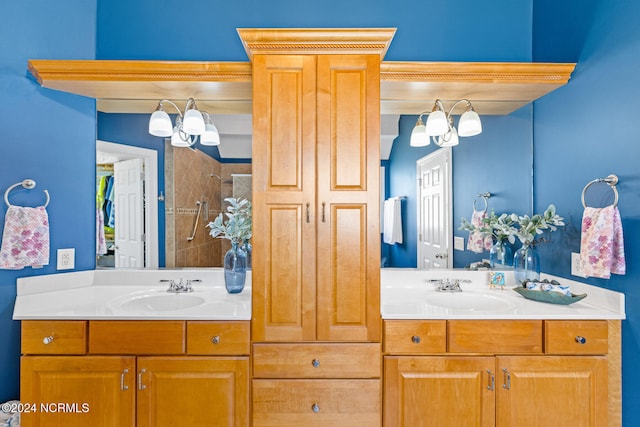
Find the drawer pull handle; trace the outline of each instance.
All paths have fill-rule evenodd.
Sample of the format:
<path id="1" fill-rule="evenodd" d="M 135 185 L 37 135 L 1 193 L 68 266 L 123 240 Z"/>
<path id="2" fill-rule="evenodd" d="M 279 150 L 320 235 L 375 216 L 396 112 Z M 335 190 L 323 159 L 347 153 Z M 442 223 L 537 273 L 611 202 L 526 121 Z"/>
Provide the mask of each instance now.
<path id="1" fill-rule="evenodd" d="M 43 338 L 43 343 L 46 345 L 50 344 L 54 339 L 55 338 L 51 335 L 52 336 L 47 336 Z"/>
<path id="2" fill-rule="evenodd" d="M 325 213 L 325 207 L 326 203 L 324 202 L 322 202 L 322 221 L 323 223 L 326 222 Z"/>
<path id="3" fill-rule="evenodd" d="M 306 204 L 306 222 L 309 223 L 310 223 L 310 204 L 308 201 Z"/>
<path id="4" fill-rule="evenodd" d="M 215 344 L 219 344 L 221 340 L 220 336 L 215 335 L 217 336 L 212 337 L 211 341 L 215 346 Z"/>
<path id="5" fill-rule="evenodd" d="M 142 376 L 146 371 L 146 369 L 142 368 L 138 374 L 138 388 L 139 390 L 143 390 L 146 389 L 146 385 L 144 384 L 142 380 Z"/>
<path id="6" fill-rule="evenodd" d="M 492 372 L 491 370 L 487 370 L 487 371 L 489 378 L 489 382 L 487 388 L 487 389 L 491 391 L 495 390 L 495 377 Z"/>
<path id="7" fill-rule="evenodd" d="M 312 361 L 312 365 L 314 368 L 318 368 L 320 366 L 320 362 L 319 359 L 313 359 Z"/>
<path id="8" fill-rule="evenodd" d="M 422 341 L 421 340 L 420 336 L 414 335 L 411 339 L 413 343 L 418 344 Z"/>
<path id="9" fill-rule="evenodd" d="M 576 336 L 575 341 L 580 344 L 585 344 L 587 340 L 586 339 L 585 337 L 580 336 Z"/>
<path id="10" fill-rule="evenodd" d="M 128 390 L 129 387 L 128 386 L 124 384 L 124 380 L 125 376 L 129 371 L 128 369 L 124 369 L 122 373 L 121 372 L 120 384 L 121 390 Z"/>
<path id="11" fill-rule="evenodd" d="M 511 383 L 510 372 L 505 368 L 503 368 L 504 378 L 503 388 L 507 390 L 510 390 L 510 381 Z"/>
<path id="12" fill-rule="evenodd" d="M 311 408 L 314 413 L 318 413 L 320 410 L 319 405 L 316 403 L 314 403 Z"/>

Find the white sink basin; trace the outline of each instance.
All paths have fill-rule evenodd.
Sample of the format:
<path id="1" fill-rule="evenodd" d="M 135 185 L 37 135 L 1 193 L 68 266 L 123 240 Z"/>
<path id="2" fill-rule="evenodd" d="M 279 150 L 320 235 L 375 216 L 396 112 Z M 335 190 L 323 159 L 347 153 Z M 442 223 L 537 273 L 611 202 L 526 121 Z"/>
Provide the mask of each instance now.
<path id="1" fill-rule="evenodd" d="M 515 304 L 504 297 L 496 295 L 491 295 L 476 293 L 461 292 L 445 293 L 440 293 L 436 292 L 427 296 L 427 304 L 443 308 L 459 311 L 500 311 L 511 310 L 515 308 Z"/>
<path id="2" fill-rule="evenodd" d="M 126 311 L 169 311 L 192 308 L 200 305 L 204 303 L 205 299 L 200 296 L 183 293 L 166 293 L 164 294 L 158 294 L 138 295 L 122 303 L 119 308 Z"/>

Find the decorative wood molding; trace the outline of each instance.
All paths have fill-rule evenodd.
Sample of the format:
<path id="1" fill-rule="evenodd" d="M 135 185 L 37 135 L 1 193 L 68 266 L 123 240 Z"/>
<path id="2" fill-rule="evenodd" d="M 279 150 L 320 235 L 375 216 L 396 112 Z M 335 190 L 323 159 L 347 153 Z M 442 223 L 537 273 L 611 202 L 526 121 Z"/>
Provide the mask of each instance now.
<path id="1" fill-rule="evenodd" d="M 382 62 L 381 67 L 381 81 L 441 82 L 453 82 L 498 83 L 567 84 L 576 64 L 564 63 L 515 63 L 493 62 L 486 63 L 468 62 Z"/>
<path id="2" fill-rule="evenodd" d="M 247 62 L 114 61 L 110 60 L 31 60 L 28 65 L 30 71 L 42 86 L 97 99 L 98 111 L 114 113 L 150 113 L 156 108 L 158 99 L 169 98 L 180 104 L 193 96 L 200 107 L 209 112 L 223 114 L 251 114 L 252 86 L 252 64 Z M 398 62 L 381 62 L 381 114 L 418 114 L 432 107 L 435 99 L 441 99 L 447 106 L 462 98 L 470 99 L 479 114 L 500 115 L 508 114 L 560 87 L 568 82 L 576 64 L 530 63 Z"/>
<path id="3" fill-rule="evenodd" d="M 380 54 L 381 61 L 387 51 L 396 30 L 395 28 L 359 28 L 355 29 L 343 28 L 323 28 L 321 29 L 237 29 L 246 52 L 250 59 L 256 54 Z"/>

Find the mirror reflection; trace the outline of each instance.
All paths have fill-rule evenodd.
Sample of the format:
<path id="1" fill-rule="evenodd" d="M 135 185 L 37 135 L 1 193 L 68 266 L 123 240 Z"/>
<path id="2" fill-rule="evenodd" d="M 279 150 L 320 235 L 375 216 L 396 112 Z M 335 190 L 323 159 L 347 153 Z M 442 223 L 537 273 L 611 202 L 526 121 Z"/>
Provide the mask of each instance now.
<path id="1" fill-rule="evenodd" d="M 111 114 L 99 113 L 98 137 L 123 144 L 143 146 L 158 153 L 158 188 L 165 192 L 149 192 L 148 201 L 160 196 L 165 198 L 156 204 L 158 208 L 157 229 L 159 261 L 157 265 L 169 267 L 220 266 L 226 249 L 223 240 L 209 237 L 205 224 L 224 209 L 223 198 L 234 196 L 234 176 L 251 175 L 251 115 L 216 114 L 215 123 L 219 130 L 221 142 L 213 155 L 197 145 L 195 151 L 190 148 L 176 148 L 147 133 L 149 114 Z M 533 147 L 530 117 L 532 106 L 527 106 L 507 116 L 482 116 L 483 134 L 462 139 L 458 146 L 451 148 L 451 202 L 445 214 L 451 219 L 447 227 L 446 250 L 449 255 L 447 267 L 462 267 L 489 257 L 489 253 L 477 253 L 467 250 L 468 232 L 458 230 L 462 217 L 471 218 L 474 202 L 483 203 L 476 195 L 488 192 L 492 194 L 488 202 L 488 211 L 530 213 L 533 209 Z M 381 195 L 381 204 L 386 198 L 401 197 L 403 243 L 390 245 L 382 243 L 383 267 L 416 267 L 418 263 L 418 247 L 423 238 L 419 225 L 425 211 L 419 202 L 418 161 L 433 153 L 439 148 L 433 144 L 425 147 L 410 147 L 410 137 L 418 115 L 382 117 L 381 150 L 384 191 Z M 199 209 L 200 216 L 193 239 L 189 240 L 193 231 Z M 153 261 L 143 265 L 154 267 Z"/>

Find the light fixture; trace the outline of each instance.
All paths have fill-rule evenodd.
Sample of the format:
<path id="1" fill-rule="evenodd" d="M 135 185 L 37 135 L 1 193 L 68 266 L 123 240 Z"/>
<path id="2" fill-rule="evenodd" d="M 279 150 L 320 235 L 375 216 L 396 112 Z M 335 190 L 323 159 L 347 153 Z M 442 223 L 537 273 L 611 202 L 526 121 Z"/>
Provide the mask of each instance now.
<path id="1" fill-rule="evenodd" d="M 431 112 L 430 113 L 424 112 L 420 114 L 412 132 L 410 141 L 410 145 L 416 147 L 425 146 L 430 144 L 431 140 L 437 145 L 441 147 L 449 147 L 458 145 L 459 141 L 459 137 L 468 137 L 477 135 L 482 132 L 482 126 L 479 116 L 475 111 L 470 101 L 466 99 L 459 100 L 450 108 L 449 112 L 445 112 L 444 106 L 441 100 L 437 99 Z M 466 102 L 466 110 L 461 116 L 456 130 L 453 120 L 453 113 L 456 107 Z M 423 124 L 422 117 L 428 113 L 426 124 Z"/>
<path id="2" fill-rule="evenodd" d="M 193 147 L 198 141 L 198 136 L 201 144 L 210 146 L 215 145 L 219 145 L 220 139 L 218 131 L 211 117 L 207 112 L 199 111 L 194 98 L 189 98 L 186 103 L 184 113 L 180 110 L 176 104 L 170 100 L 166 99 L 160 100 L 157 108 L 151 116 L 149 122 L 149 133 L 152 135 L 165 138 L 171 138 L 171 145 L 178 147 Z M 178 113 L 174 125 L 164 107 L 165 103 L 173 106 Z"/>

